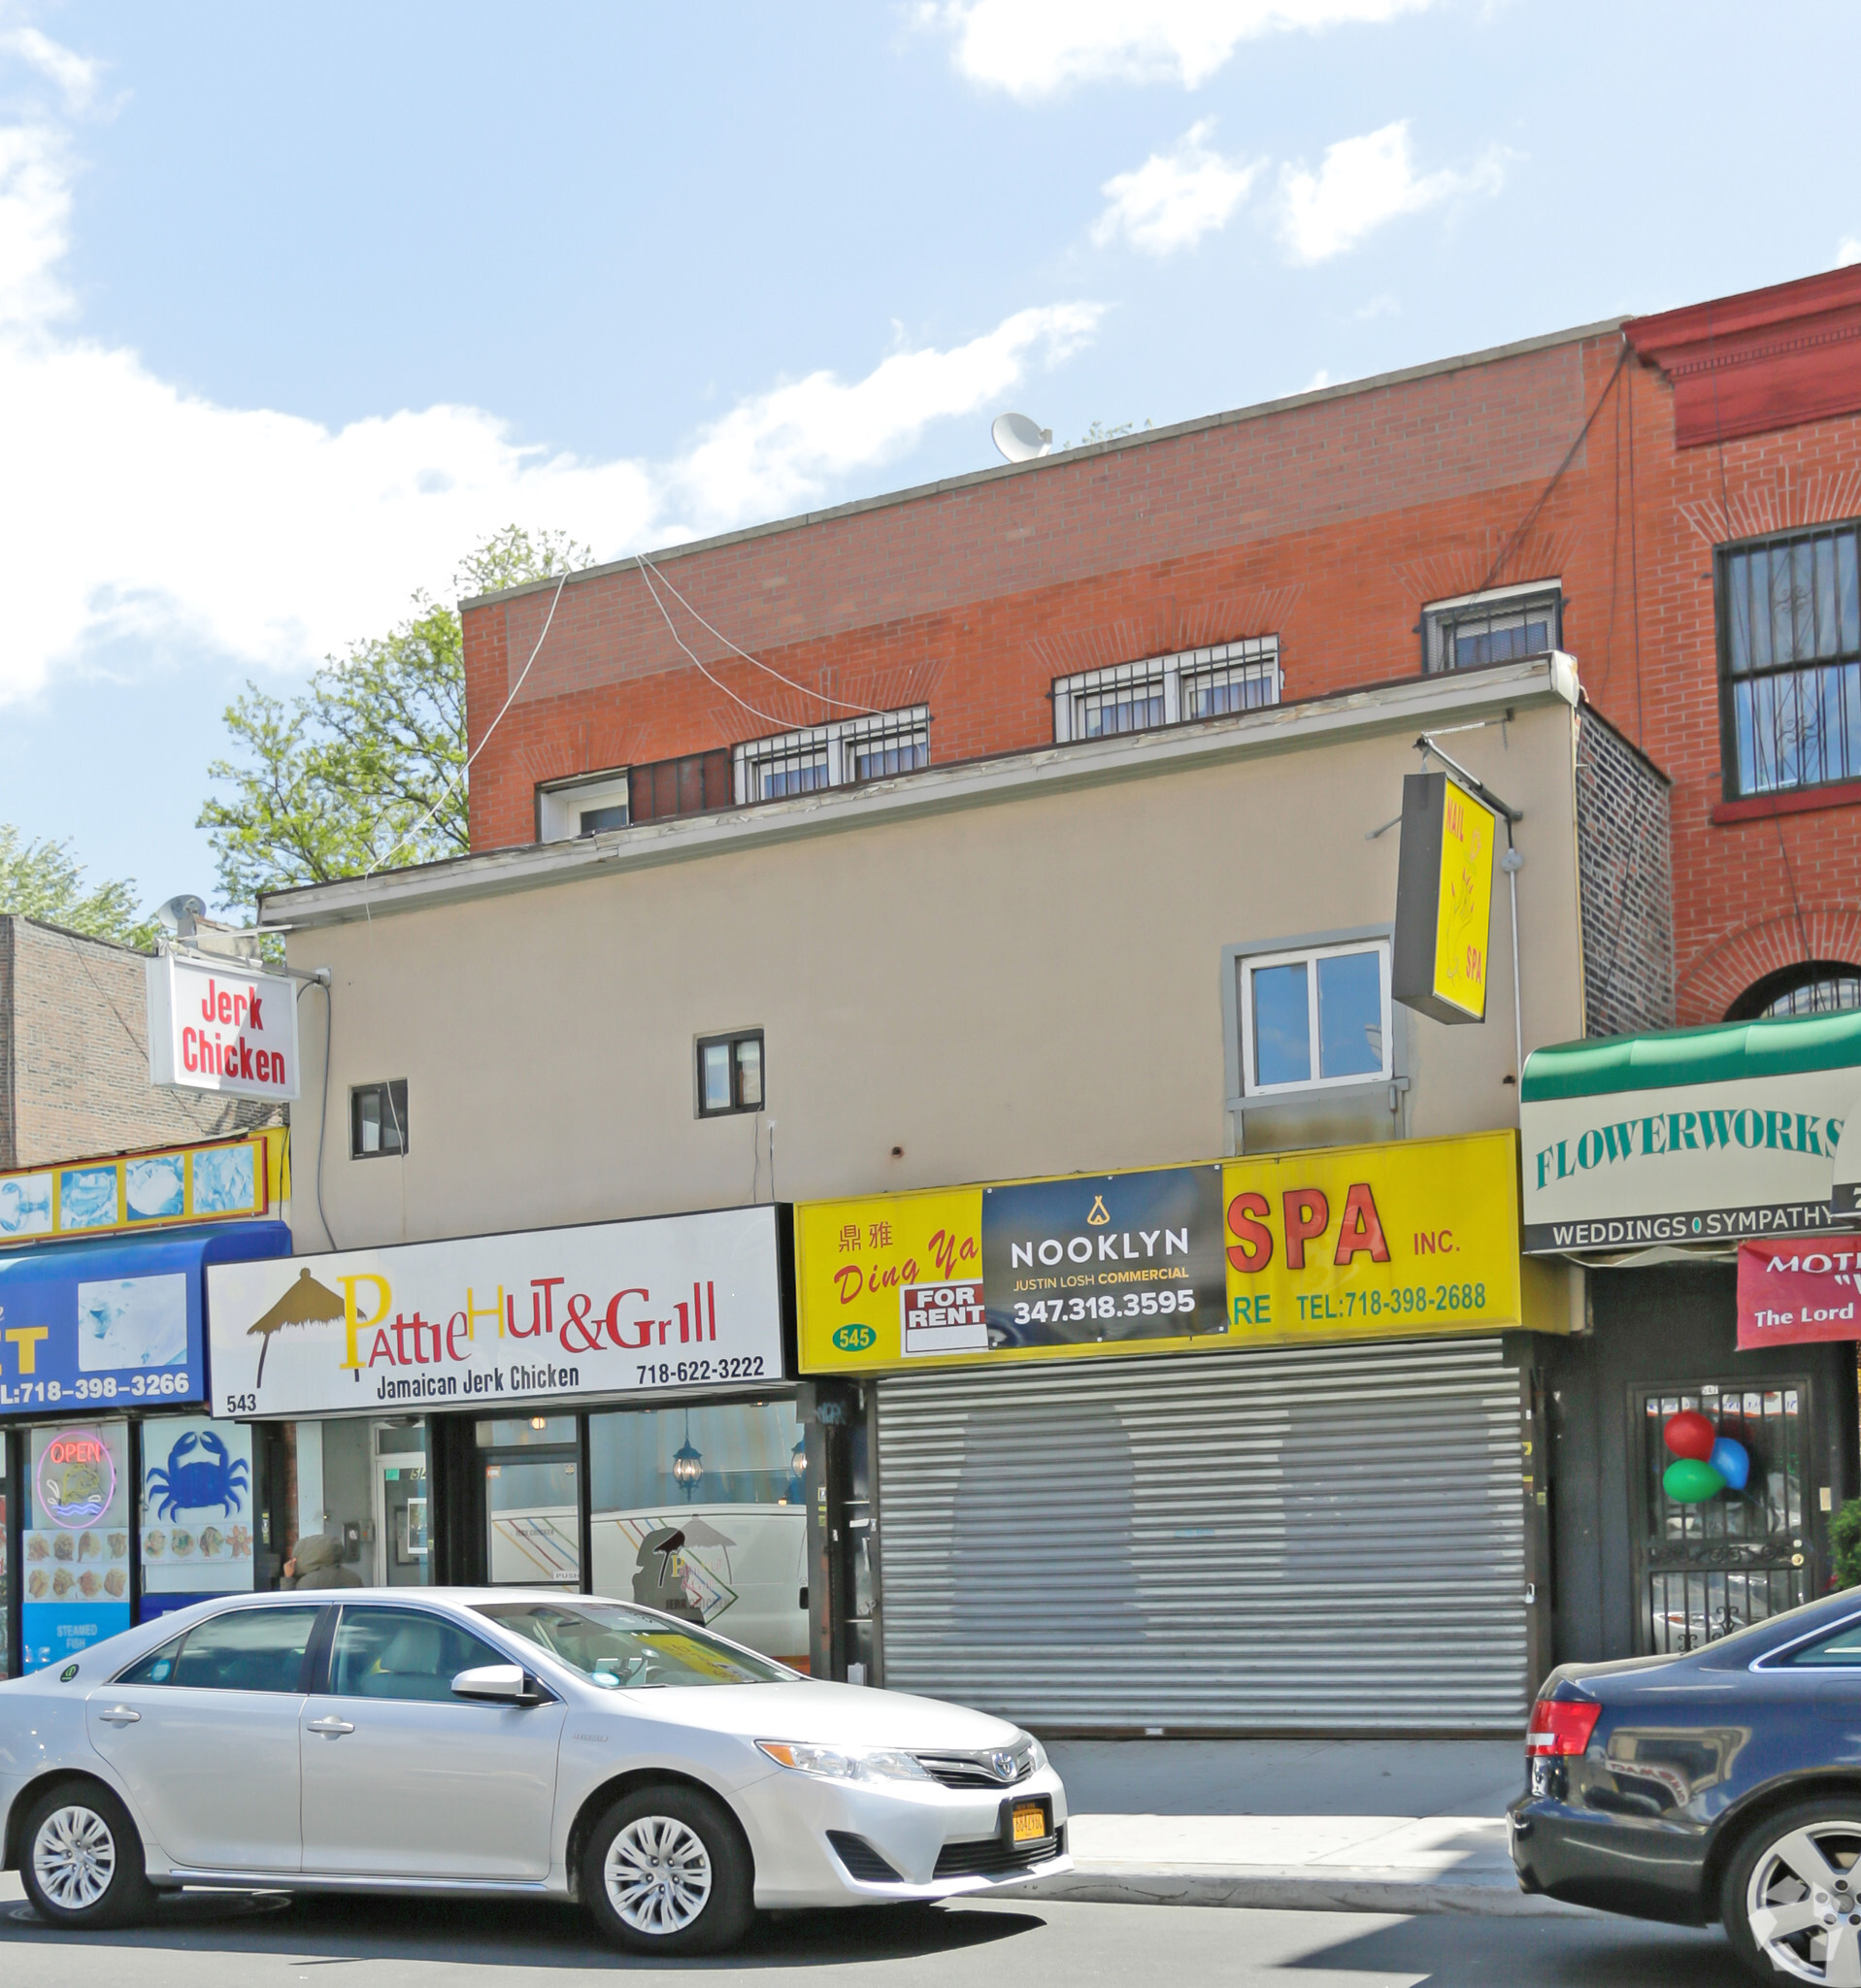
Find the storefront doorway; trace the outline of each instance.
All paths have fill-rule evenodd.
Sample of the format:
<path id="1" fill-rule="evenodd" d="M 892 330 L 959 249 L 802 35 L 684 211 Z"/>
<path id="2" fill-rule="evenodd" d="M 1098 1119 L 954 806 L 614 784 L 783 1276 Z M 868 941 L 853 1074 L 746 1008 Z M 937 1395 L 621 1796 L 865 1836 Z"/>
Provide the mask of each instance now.
<path id="1" fill-rule="evenodd" d="M 373 1498 L 375 1582 L 376 1586 L 420 1585 L 428 1581 L 428 1474 L 424 1424 L 376 1426 L 372 1490 Z"/>
<path id="2" fill-rule="evenodd" d="M 1634 1387 L 1628 1408 L 1641 1456 L 1639 1491 L 1638 1643 L 1643 1654 L 1682 1653 L 1810 1600 L 1809 1436 L 1814 1423 L 1809 1375 L 1766 1376 L 1760 1386 L 1733 1375 L 1690 1388 Z M 1700 1503 L 1677 1503 L 1664 1491 L 1663 1476 L 1675 1459 L 1663 1438 L 1668 1419 L 1687 1409 L 1707 1415 L 1718 1435 L 1741 1442 L 1751 1461 L 1747 1482 Z"/>

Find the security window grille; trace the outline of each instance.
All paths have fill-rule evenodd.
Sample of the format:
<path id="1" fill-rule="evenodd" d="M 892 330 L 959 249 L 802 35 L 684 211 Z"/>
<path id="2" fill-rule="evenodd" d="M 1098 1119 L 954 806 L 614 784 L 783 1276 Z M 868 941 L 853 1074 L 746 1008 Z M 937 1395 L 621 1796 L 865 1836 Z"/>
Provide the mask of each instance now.
<path id="1" fill-rule="evenodd" d="M 1389 945 L 1381 942 L 1302 951 L 1245 956 L 1238 961 L 1244 1087 L 1249 1095 L 1298 1091 L 1384 1078 L 1392 1074 Z"/>
<path id="2" fill-rule="evenodd" d="M 1283 689 L 1277 636 L 1246 640 L 1127 663 L 1058 679 L 1052 685 L 1056 741 L 1078 741 L 1151 729 L 1178 722 L 1213 718 L 1279 703 Z"/>
<path id="3" fill-rule="evenodd" d="M 1833 528 L 1803 532 L 1718 550 L 1717 598 L 1721 666 L 1723 748 L 1728 794 L 1752 795 L 1861 779 L 1861 558 L 1857 558 L 1861 525 L 1851 522 Z"/>
<path id="4" fill-rule="evenodd" d="M 761 1111 L 764 1102 L 763 1040 L 761 1030 L 700 1040 L 697 1046 L 698 1112 L 699 1117 Z"/>
<path id="5" fill-rule="evenodd" d="M 928 709 L 917 707 L 832 723 L 738 746 L 734 750 L 736 799 L 741 803 L 767 801 L 881 779 L 917 770 L 929 765 Z"/>
<path id="6" fill-rule="evenodd" d="M 1728 1011 L 1728 1021 L 1821 1014 L 1861 1009 L 1861 974 L 1855 967 L 1836 962 L 1817 962 L 1785 969 L 1763 978 L 1745 991 Z"/>
<path id="7" fill-rule="evenodd" d="M 405 1078 L 351 1087 L 350 1096 L 351 1158 L 357 1158 L 404 1154 L 409 1148 L 408 1126 L 408 1084 Z"/>
<path id="8" fill-rule="evenodd" d="M 1547 653 L 1561 646 L 1561 585 L 1555 580 L 1494 590 L 1429 605 L 1423 611 L 1424 669 L 1431 674 L 1483 667 Z"/>

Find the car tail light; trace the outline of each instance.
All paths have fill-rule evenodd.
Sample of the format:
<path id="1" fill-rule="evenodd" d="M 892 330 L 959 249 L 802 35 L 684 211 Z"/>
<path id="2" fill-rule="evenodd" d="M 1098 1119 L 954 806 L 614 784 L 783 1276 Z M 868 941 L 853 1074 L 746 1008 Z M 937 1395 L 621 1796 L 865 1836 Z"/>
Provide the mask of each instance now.
<path id="1" fill-rule="evenodd" d="M 1601 1705 L 1586 1701 L 1541 1699 L 1533 1706 L 1527 1734 L 1527 1757 L 1579 1755 L 1585 1751 L 1602 1710 Z"/>

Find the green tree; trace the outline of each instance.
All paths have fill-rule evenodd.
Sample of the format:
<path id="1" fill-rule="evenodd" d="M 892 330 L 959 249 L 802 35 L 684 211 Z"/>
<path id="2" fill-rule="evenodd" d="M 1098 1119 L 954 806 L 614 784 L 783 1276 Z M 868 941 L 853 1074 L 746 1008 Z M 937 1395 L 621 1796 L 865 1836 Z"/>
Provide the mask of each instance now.
<path id="1" fill-rule="evenodd" d="M 454 856 L 467 852 L 466 726 L 461 624 L 456 609 L 416 592 L 410 614 L 385 635 L 354 643 L 343 658 L 327 658 L 301 695 L 279 699 L 250 682 L 223 714 L 238 758 L 215 760 L 208 771 L 223 791 L 206 802 L 197 820 L 215 848 L 221 903 L 249 911 L 261 892 Z M 483 543 L 463 560 L 453 581 L 460 598 L 550 577 L 592 561 L 589 549 L 557 531 L 531 534 L 513 524 Z"/>
<path id="2" fill-rule="evenodd" d="M 24 841 L 17 828 L 0 822 L 0 913 L 17 913 L 90 935 L 145 948 L 153 945 L 156 926 L 137 915 L 138 889 L 133 879 L 112 880 L 86 889 L 83 865 L 72 854 L 69 842 Z"/>

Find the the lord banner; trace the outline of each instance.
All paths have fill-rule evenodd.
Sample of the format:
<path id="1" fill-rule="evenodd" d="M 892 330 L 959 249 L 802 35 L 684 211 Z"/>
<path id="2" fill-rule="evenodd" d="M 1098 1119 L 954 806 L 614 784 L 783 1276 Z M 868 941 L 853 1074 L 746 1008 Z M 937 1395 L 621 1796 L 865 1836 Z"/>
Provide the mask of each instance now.
<path id="1" fill-rule="evenodd" d="M 1738 1259 L 1738 1344 L 1741 1350 L 1803 1342 L 1861 1341 L 1861 1236 L 1838 1234 L 1815 1238 L 1742 1243 Z"/>

